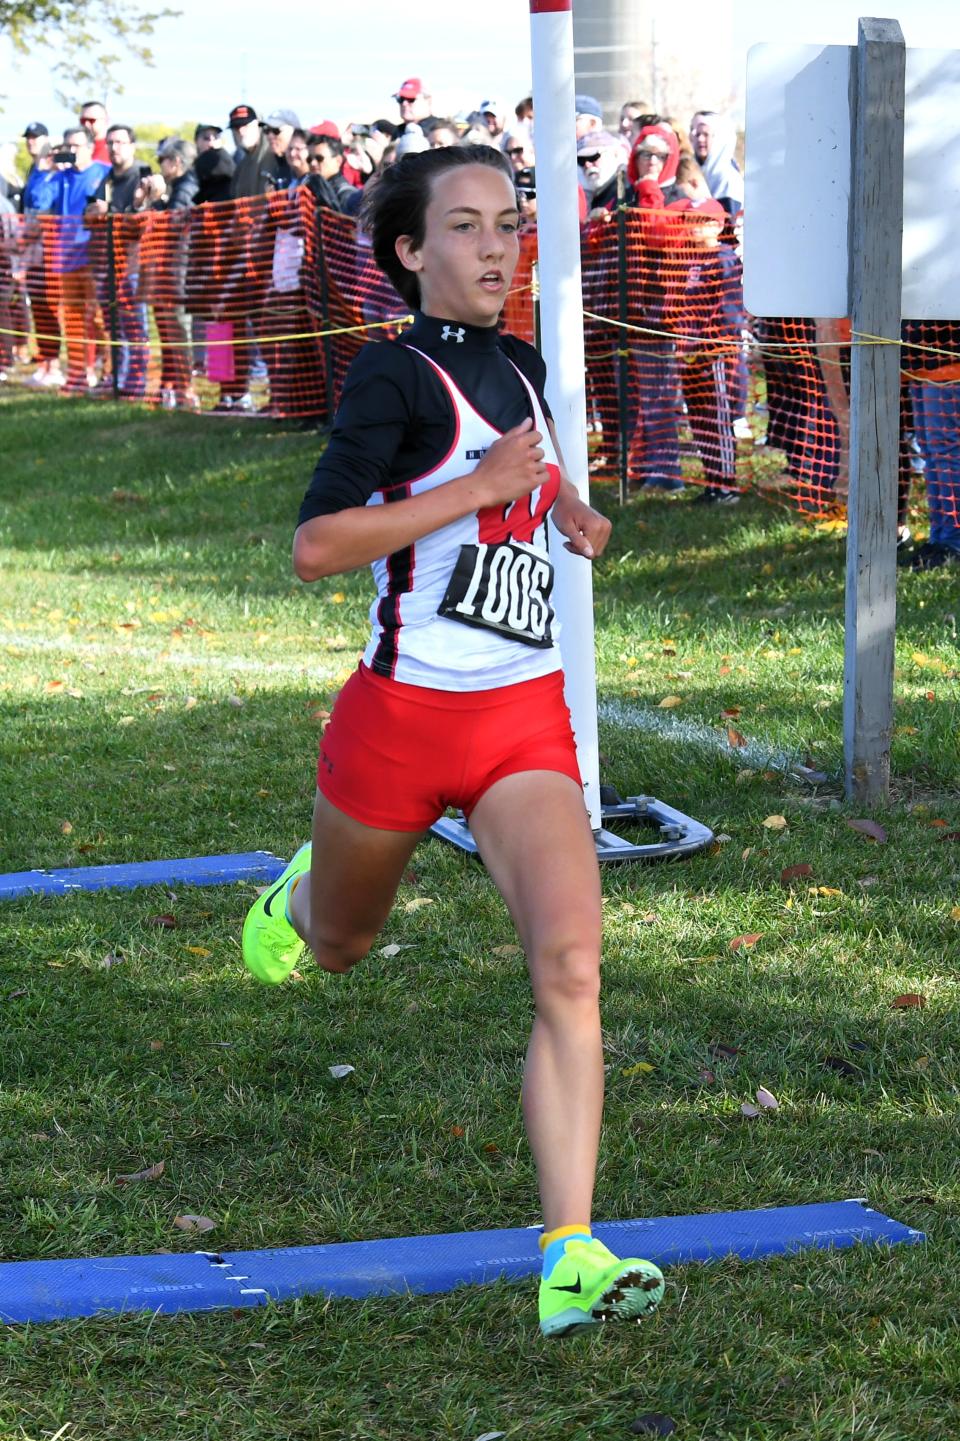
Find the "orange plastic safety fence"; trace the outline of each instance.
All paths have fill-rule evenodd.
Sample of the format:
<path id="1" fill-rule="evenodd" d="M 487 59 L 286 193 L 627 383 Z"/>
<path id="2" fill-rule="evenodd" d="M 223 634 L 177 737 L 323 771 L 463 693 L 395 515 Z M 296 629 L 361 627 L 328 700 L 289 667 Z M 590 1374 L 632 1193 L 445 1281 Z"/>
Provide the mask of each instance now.
<path id="1" fill-rule="evenodd" d="M 364 342 L 396 336 L 408 308 L 374 264 L 368 239 L 353 219 L 319 207 L 307 186 L 262 197 L 176 210 L 79 218 L 47 216 L 5 217 L 0 248 L 0 360 L 12 378 L 177 407 L 325 421 L 333 415 L 350 361 Z M 599 478 L 619 476 L 626 489 L 673 490 L 693 481 L 718 494 L 752 487 L 817 516 L 839 513 L 846 497 L 851 346 L 878 343 L 877 337 L 851 336 L 844 323 L 748 316 L 743 307 L 740 260 L 732 234 L 694 212 L 628 209 L 586 226 L 581 250 L 591 471 Z M 911 480 L 924 476 L 933 535 L 960 531 L 960 323 L 906 323 L 904 333 L 900 458 L 900 513 L 905 519 Z M 520 261 L 503 316 L 506 328 L 528 340 L 535 339 L 535 230 L 522 232 Z M 14 368 L 29 341 L 35 373 Z"/>

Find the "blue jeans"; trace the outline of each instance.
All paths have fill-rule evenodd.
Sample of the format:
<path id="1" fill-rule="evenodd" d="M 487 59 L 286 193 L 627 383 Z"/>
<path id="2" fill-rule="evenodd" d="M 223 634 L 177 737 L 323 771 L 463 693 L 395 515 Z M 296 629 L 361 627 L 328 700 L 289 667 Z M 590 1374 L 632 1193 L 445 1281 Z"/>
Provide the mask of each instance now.
<path id="1" fill-rule="evenodd" d="M 673 339 L 644 336 L 639 344 L 630 348 L 637 392 L 632 395 L 628 423 L 640 481 L 651 479 L 679 482 L 681 478 L 677 407 L 679 379 Z"/>
<path id="2" fill-rule="evenodd" d="M 911 383 L 916 437 L 925 463 L 924 473 L 930 521 L 930 541 L 960 551 L 960 381 L 941 385 L 916 381 Z"/>

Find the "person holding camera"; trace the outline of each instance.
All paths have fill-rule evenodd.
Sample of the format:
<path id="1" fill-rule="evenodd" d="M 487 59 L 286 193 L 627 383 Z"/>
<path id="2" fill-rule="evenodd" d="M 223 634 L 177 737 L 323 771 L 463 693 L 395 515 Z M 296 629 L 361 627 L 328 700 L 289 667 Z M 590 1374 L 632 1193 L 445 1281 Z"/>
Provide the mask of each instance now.
<path id="1" fill-rule="evenodd" d="M 97 318 L 96 296 L 90 250 L 91 234 L 84 221 L 88 205 L 109 172 L 109 166 L 93 160 L 93 136 L 82 126 L 65 129 L 61 145 L 53 152 L 55 174 L 45 195 L 47 212 L 59 217 L 51 249 L 52 268 L 60 281 L 67 355 L 67 378 L 63 393 L 83 394 L 97 383 L 96 359 L 103 332 Z"/>

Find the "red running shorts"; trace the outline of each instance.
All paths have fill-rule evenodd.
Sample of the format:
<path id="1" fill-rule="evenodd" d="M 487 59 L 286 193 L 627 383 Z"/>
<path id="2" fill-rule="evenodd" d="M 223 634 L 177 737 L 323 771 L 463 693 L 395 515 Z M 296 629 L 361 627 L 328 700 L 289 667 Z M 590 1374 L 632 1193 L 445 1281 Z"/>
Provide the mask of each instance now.
<path id="1" fill-rule="evenodd" d="M 569 712 L 564 699 L 562 671 L 511 686 L 471 692 L 450 692 L 382 679 L 362 664 L 341 690 L 321 743 L 317 774 L 318 789 L 338 809 L 363 824 L 383 830 L 419 832 L 427 829 L 450 807 L 460 807 L 468 817 L 479 799 L 495 782 L 511 774 L 535 770 L 557 771 L 582 786 Z"/>

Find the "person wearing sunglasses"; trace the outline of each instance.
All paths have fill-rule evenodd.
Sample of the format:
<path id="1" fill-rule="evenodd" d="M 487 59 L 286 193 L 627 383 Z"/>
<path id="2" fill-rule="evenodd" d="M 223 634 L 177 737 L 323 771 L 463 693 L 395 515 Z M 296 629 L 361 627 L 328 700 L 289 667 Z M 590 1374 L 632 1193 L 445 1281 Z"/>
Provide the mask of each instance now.
<path id="1" fill-rule="evenodd" d="M 81 126 L 88 130 L 93 138 L 92 160 L 98 163 L 111 164 L 112 160 L 106 138 L 110 122 L 106 108 L 101 102 L 91 101 L 80 106 L 78 122 Z"/>
<path id="2" fill-rule="evenodd" d="M 502 144 L 502 148 L 508 159 L 515 175 L 521 171 L 529 169 L 535 165 L 535 155 L 533 143 L 528 128 L 521 126 L 505 136 Z"/>
<path id="3" fill-rule="evenodd" d="M 301 129 L 299 117 L 290 109 L 279 109 L 270 113 L 265 119 L 263 129 L 271 152 L 278 163 L 277 168 L 278 182 L 284 180 L 288 185 L 290 178 L 290 171 L 285 158 L 288 147 L 295 130 Z M 283 187 L 278 183 L 278 189 Z"/>

